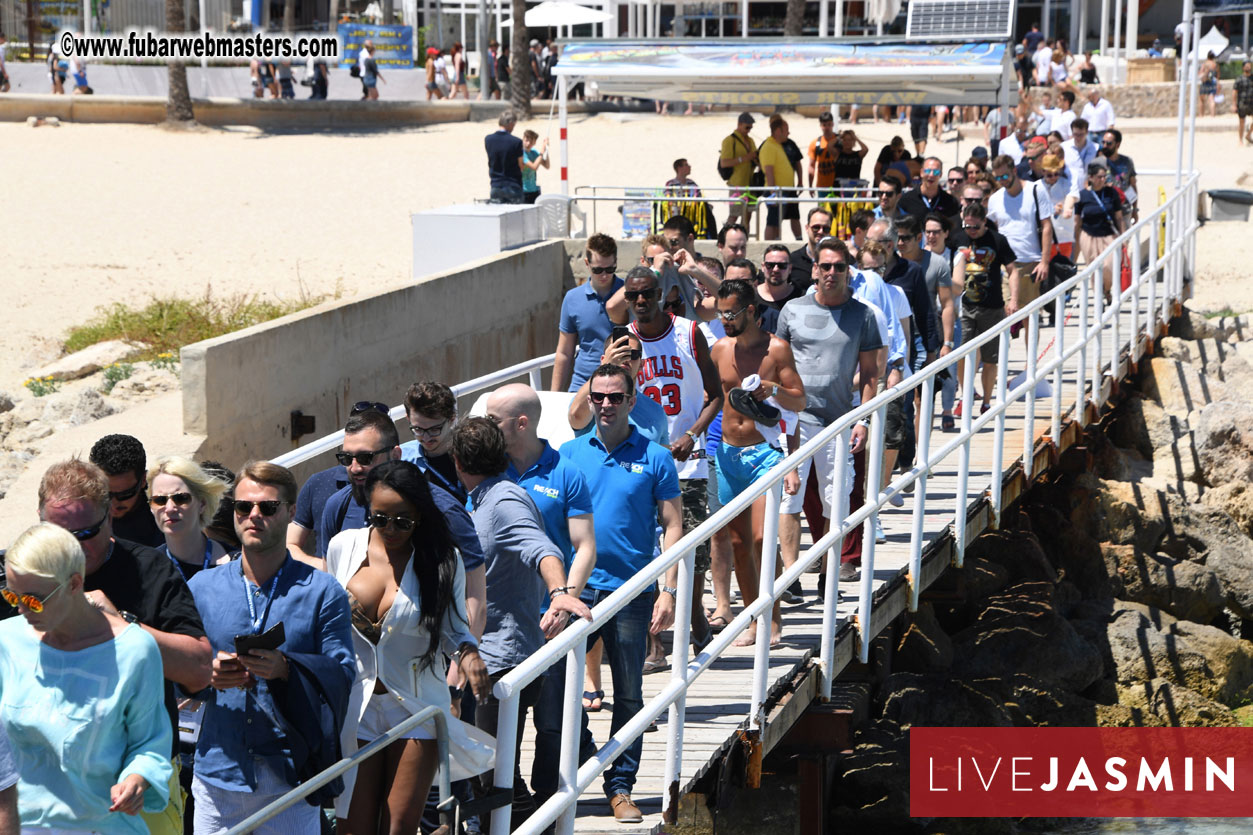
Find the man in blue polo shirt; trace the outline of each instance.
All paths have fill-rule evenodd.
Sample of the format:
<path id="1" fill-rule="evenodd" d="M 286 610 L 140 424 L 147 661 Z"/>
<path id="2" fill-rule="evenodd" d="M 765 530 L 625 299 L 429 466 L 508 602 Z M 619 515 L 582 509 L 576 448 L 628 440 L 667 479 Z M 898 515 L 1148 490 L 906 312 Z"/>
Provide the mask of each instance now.
<path id="1" fill-rule="evenodd" d="M 523 487 L 539 509 L 547 535 L 562 552 L 572 595 L 580 595 L 596 561 L 591 494 L 586 481 L 578 468 L 537 435 L 542 404 L 534 389 L 525 384 L 509 384 L 490 394 L 486 404 L 487 414 L 502 430 L 510 463 L 505 475 Z M 557 785 L 564 689 L 564 665 L 563 661 L 548 670 L 533 715 L 536 734 L 531 780 L 532 789 L 542 802 L 555 793 Z"/>
<path id="2" fill-rule="evenodd" d="M 600 356 L 613 328 L 605 306 L 612 295 L 623 286 L 623 281 L 616 277 L 617 257 L 616 241 L 604 234 L 598 232 L 588 239 L 584 257 L 591 275 L 587 282 L 568 291 L 563 299 L 560 316 L 559 333 L 551 384 L 551 391 L 575 391 L 590 377 L 591 373 L 600 363 Z"/>
<path id="3" fill-rule="evenodd" d="M 661 515 L 664 548 L 672 547 L 682 536 L 682 514 L 677 470 L 668 449 L 646 441 L 627 419 L 635 400 L 634 381 L 621 366 L 605 364 L 592 373 L 589 396 L 596 426 L 595 433 L 567 442 L 560 451 L 582 471 L 592 491 L 597 560 L 581 599 L 593 607 L 640 571 L 651 561 L 655 545 L 656 518 Z M 603 640 L 613 675 L 614 698 L 611 733 L 616 733 L 643 707 L 642 680 L 648 633 L 658 634 L 673 625 L 678 566 L 668 570 L 654 605 L 648 591 L 640 594 L 588 639 L 591 645 L 598 634 Z M 604 787 L 616 820 L 623 823 L 640 822 L 643 817 L 631 798 L 642 750 L 642 739 L 636 738 L 604 774 Z"/>

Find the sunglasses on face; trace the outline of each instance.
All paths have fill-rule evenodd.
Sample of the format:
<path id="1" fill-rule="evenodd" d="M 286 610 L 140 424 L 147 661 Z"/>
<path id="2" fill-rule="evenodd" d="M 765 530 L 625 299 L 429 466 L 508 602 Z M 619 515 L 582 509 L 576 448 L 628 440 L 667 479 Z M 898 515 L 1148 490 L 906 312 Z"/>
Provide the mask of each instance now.
<path id="1" fill-rule="evenodd" d="M 941 169 L 935 169 L 929 168 L 921 170 L 923 175 L 939 176 L 942 172 Z"/>
<path id="2" fill-rule="evenodd" d="M 994 175 L 993 179 L 997 182 L 1009 182 L 1012 178 L 1012 174 L 1003 174 L 1001 175 Z"/>
<path id="3" fill-rule="evenodd" d="M 589 396 L 595 404 L 601 404 L 607 399 L 610 404 L 615 405 L 621 405 L 625 400 L 627 396 L 624 392 L 590 392 Z"/>
<path id="4" fill-rule="evenodd" d="M 790 265 L 790 261 L 783 261 L 781 262 L 763 262 L 763 269 L 768 270 L 784 270 Z"/>
<path id="5" fill-rule="evenodd" d="M 663 302 L 661 306 L 664 311 L 671 312 L 678 312 L 684 308 L 684 303 L 682 299 L 675 299 L 677 300 Z"/>
<path id="6" fill-rule="evenodd" d="M 1056 172 L 1044 171 L 1042 175 L 1046 178 L 1055 178 L 1060 177 L 1061 172 Z"/>
<path id="7" fill-rule="evenodd" d="M 592 275 L 613 274 L 616 270 L 616 262 L 615 264 L 603 267 L 588 267 Z"/>
<path id="8" fill-rule="evenodd" d="M 817 233 L 825 233 L 829 232 L 831 228 L 830 224 L 823 225 L 819 224 L 815 224 L 808 227 L 810 231 Z"/>
<path id="9" fill-rule="evenodd" d="M 737 318 L 749 308 L 746 306 L 734 311 L 718 311 L 718 315 L 725 321 L 731 321 Z"/>
<path id="10" fill-rule="evenodd" d="M 914 240 L 916 236 L 911 234 L 900 234 L 898 237 L 898 243 L 906 243 Z"/>
<path id="11" fill-rule="evenodd" d="M 634 302 L 639 299 L 649 300 L 655 298 L 659 292 L 658 288 L 654 287 L 649 289 L 625 291 L 624 295 L 628 302 Z"/>
<path id="12" fill-rule="evenodd" d="M 642 357 L 642 349 L 631 349 L 629 353 L 629 358 L 632 360 L 640 360 Z"/>
<path id="13" fill-rule="evenodd" d="M 410 532 L 415 526 L 418 521 L 400 516 L 393 516 L 379 512 L 375 512 L 369 516 L 369 524 L 373 527 L 380 530 L 384 529 L 389 525 L 393 525 L 399 532 Z"/>
<path id="14" fill-rule="evenodd" d="M 150 502 L 153 507 L 163 507 L 171 500 L 177 507 L 184 507 L 190 504 L 193 498 L 191 492 L 179 492 L 167 495 L 150 495 Z"/>
<path id="15" fill-rule="evenodd" d="M 411 424 L 410 428 L 413 435 L 418 438 L 425 437 L 435 437 L 439 436 L 447 425 L 448 421 L 444 421 L 434 426 L 428 427 L 419 427 Z"/>
<path id="16" fill-rule="evenodd" d="M 949 178 L 947 182 L 951 185 L 954 185 L 962 183 L 965 181 L 965 178 L 959 177 L 955 177 L 953 178 Z"/>
<path id="17" fill-rule="evenodd" d="M 384 403 L 373 401 L 360 401 L 354 404 L 350 412 L 350 416 L 369 411 L 376 411 L 385 414 L 389 413 L 389 407 Z"/>
<path id="18" fill-rule="evenodd" d="M 236 500 L 231 503 L 235 515 L 243 517 L 250 516 L 254 506 L 259 509 L 263 516 L 270 517 L 274 515 L 282 505 L 289 504 L 289 502 L 279 500 L 261 501 L 256 502 L 243 500 Z"/>
<path id="19" fill-rule="evenodd" d="M 36 614 L 43 613 L 46 603 L 68 582 L 68 578 L 42 598 L 32 594 L 18 594 L 7 588 L 0 588 L 0 596 L 11 606 L 16 607 L 19 603 L 30 611 Z"/>
<path id="20" fill-rule="evenodd" d="M 977 223 L 963 224 L 962 228 L 965 230 L 975 230 L 983 228 L 983 222 L 979 222 Z"/>
<path id="21" fill-rule="evenodd" d="M 118 501 L 125 501 L 134 497 L 142 488 L 142 481 L 137 483 L 132 487 L 122 491 L 111 491 L 107 494 L 111 500 Z"/>
<path id="22" fill-rule="evenodd" d="M 848 264 L 844 262 L 834 262 L 825 264 L 817 263 L 815 265 L 820 272 L 829 272 L 833 271 L 837 274 L 842 274 L 848 272 Z"/>
<path id="23" fill-rule="evenodd" d="M 80 542 L 92 539 L 99 534 L 109 517 L 108 510 L 105 514 L 99 521 L 90 527 L 71 531 L 71 534 Z"/>
<path id="24" fill-rule="evenodd" d="M 340 451 L 334 455 L 338 463 L 343 466 L 349 466 L 354 460 L 362 467 L 369 466 L 378 455 L 388 451 L 390 447 L 374 451 L 365 451 L 354 453 Z"/>

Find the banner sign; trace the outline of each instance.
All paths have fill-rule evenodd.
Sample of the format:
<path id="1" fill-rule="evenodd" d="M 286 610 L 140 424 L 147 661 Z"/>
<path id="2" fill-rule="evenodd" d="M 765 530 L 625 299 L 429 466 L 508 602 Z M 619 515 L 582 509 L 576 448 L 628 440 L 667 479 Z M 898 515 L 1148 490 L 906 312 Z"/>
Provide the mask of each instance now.
<path id="1" fill-rule="evenodd" d="M 736 106 L 777 106 L 849 104 L 916 105 L 1013 104 L 1017 84 L 1010 84 L 1010 102 L 1001 102 L 1003 79 L 1012 77 L 1005 43 L 980 42 L 970 43 L 796 43 L 752 39 L 743 41 L 687 42 L 664 44 L 636 41 L 589 41 L 568 43 L 554 73 L 594 81 L 602 94 Z"/>
<path id="2" fill-rule="evenodd" d="M 925 817 L 1253 817 L 1253 728 L 1048 728 L 936 728 L 914 727 L 909 730 L 910 816 Z"/>
<path id="3" fill-rule="evenodd" d="M 340 66 L 351 67 L 357 64 L 359 52 L 364 41 L 369 39 L 375 47 L 374 58 L 380 71 L 387 69 L 413 69 L 413 26 L 388 26 L 351 23 L 340 23 L 336 32 L 342 40 Z"/>

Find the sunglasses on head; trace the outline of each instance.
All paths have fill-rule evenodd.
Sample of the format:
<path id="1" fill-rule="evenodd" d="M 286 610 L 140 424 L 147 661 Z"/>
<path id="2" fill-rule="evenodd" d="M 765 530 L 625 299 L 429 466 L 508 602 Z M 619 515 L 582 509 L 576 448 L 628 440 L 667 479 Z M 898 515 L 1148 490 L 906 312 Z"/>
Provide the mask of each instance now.
<path id="1" fill-rule="evenodd" d="M 393 525 L 398 531 L 405 532 L 411 531 L 418 522 L 415 520 L 400 516 L 393 516 L 379 512 L 371 513 L 368 521 L 371 526 L 380 530 L 384 529 L 389 525 Z"/>
<path id="2" fill-rule="evenodd" d="M 91 526 L 86 528 L 70 531 L 77 541 L 82 542 L 96 537 L 101 531 L 109 517 L 107 509 L 104 516 L 98 522 Z"/>
<path id="3" fill-rule="evenodd" d="M 632 290 L 624 292 L 625 297 L 628 302 L 633 302 L 639 299 L 649 300 L 655 298 L 659 292 L 659 288 L 654 287 L 642 290 Z"/>
<path id="4" fill-rule="evenodd" d="M 167 495 L 150 495 L 150 502 L 153 507 L 164 507 L 170 500 L 177 506 L 182 507 L 189 505 L 193 498 L 191 492 L 179 492 Z"/>
<path id="5" fill-rule="evenodd" d="M 590 392 L 590 397 L 594 403 L 601 404 L 607 399 L 611 405 L 621 405 L 625 400 L 627 396 L 624 392 Z"/>
<path id="6" fill-rule="evenodd" d="M 390 410 L 386 404 L 374 401 L 359 401 L 352 406 L 349 416 L 368 411 L 377 411 L 384 414 L 389 414 Z"/>
<path id="7" fill-rule="evenodd" d="M 111 491 L 107 494 L 111 500 L 118 501 L 125 501 L 135 496 L 142 488 L 143 482 L 139 481 L 132 487 L 122 491 Z"/>
<path id="8" fill-rule="evenodd" d="M 354 453 L 340 451 L 334 455 L 338 463 L 343 466 L 349 466 L 354 460 L 361 466 L 369 466 L 377 456 L 387 451 L 392 448 L 388 447 L 374 451 L 365 451 Z"/>
<path id="9" fill-rule="evenodd" d="M 611 274 L 616 271 L 616 264 L 615 264 L 603 267 L 589 267 L 590 272 L 594 275 Z"/>
<path id="10" fill-rule="evenodd" d="M 32 594 L 18 594 L 5 587 L 0 589 L 0 596 L 11 606 L 16 607 L 19 603 L 35 614 L 43 613 L 46 603 L 68 582 L 68 578 L 42 598 Z"/>
<path id="11" fill-rule="evenodd" d="M 849 266 L 846 262 L 834 262 L 826 264 L 815 263 L 815 267 L 821 272 L 829 272 L 833 271 L 838 274 L 847 273 Z"/>
<path id="12" fill-rule="evenodd" d="M 255 502 L 243 500 L 236 500 L 231 503 L 234 513 L 238 516 L 250 516 L 254 506 L 258 508 L 263 516 L 269 517 L 275 515 L 281 506 L 290 503 L 282 500 L 259 501 Z"/>

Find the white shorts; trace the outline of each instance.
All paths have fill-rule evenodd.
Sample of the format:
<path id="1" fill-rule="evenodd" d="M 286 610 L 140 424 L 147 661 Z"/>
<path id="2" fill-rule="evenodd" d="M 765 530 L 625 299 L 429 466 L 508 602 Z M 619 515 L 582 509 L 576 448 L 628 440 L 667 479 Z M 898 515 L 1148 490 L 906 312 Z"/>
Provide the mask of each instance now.
<path id="1" fill-rule="evenodd" d="M 228 791 L 205 783 L 198 777 L 193 777 L 192 794 L 195 801 L 194 828 L 196 835 L 220 835 L 295 788 L 265 764 L 258 762 L 256 772 L 257 786 L 255 791 Z M 302 798 L 287 809 L 252 831 L 257 835 L 308 835 L 321 831 L 321 808 L 311 805 Z"/>
<path id="2" fill-rule="evenodd" d="M 832 491 L 835 467 L 836 448 L 840 440 L 838 435 L 810 460 L 817 472 L 821 488 L 819 492 L 822 499 L 824 517 L 830 518 L 834 495 Z M 801 514 L 811 468 L 807 462 L 800 470 L 800 485 L 796 494 L 790 495 L 784 493 L 781 506 L 781 513 L 794 514 Z M 804 445 L 824 428 L 802 421 L 798 422 L 799 444 Z M 853 480 L 853 456 L 845 447 L 844 451 L 848 458 L 845 483 L 845 496 L 851 495 Z"/>
<path id="3" fill-rule="evenodd" d="M 392 693 L 371 693 L 364 715 L 359 723 L 356 736 L 358 740 L 369 742 L 382 736 L 405 720 L 414 715 L 402 705 Z M 433 722 L 427 722 L 411 730 L 400 738 L 408 739 L 427 740 L 434 739 Z"/>

